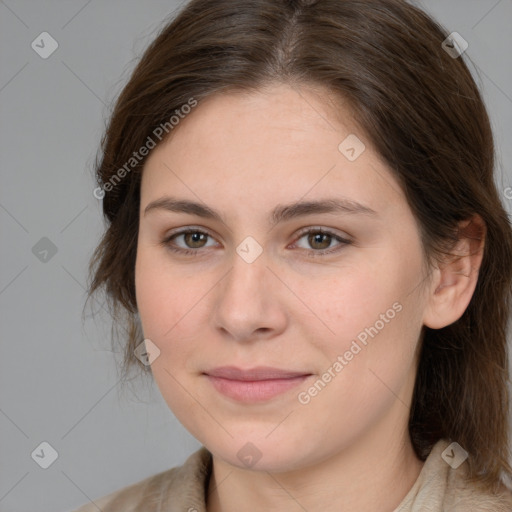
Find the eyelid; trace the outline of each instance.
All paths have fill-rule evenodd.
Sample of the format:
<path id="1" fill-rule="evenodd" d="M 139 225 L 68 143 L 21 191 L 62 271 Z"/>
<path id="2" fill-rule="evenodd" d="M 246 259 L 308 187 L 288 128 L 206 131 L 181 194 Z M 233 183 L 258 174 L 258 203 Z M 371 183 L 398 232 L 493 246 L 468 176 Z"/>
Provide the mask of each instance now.
<path id="1" fill-rule="evenodd" d="M 187 227 L 177 228 L 165 234 L 162 239 L 162 244 L 168 244 L 172 238 L 176 237 L 190 233 L 199 233 L 204 234 L 213 239 L 216 239 L 214 235 L 207 229 L 199 226 L 185 226 Z M 189 249 L 195 251 L 193 252 L 198 252 L 198 248 L 197 250 Z"/>
<path id="2" fill-rule="evenodd" d="M 340 251 L 344 246 L 354 244 L 349 235 L 343 236 L 339 234 L 333 229 L 320 226 L 307 226 L 298 231 L 294 236 L 294 242 L 290 245 L 295 245 L 297 241 L 310 232 L 319 233 L 330 236 L 339 243 L 333 248 L 319 250 L 298 248 L 312 256 L 321 256 Z M 211 248 L 212 246 L 195 249 L 178 247 L 173 247 L 170 243 L 173 238 L 190 233 L 199 233 L 204 234 L 211 238 L 215 239 L 215 236 L 206 228 L 192 225 L 175 229 L 165 235 L 160 243 L 163 246 L 176 253 L 184 255 L 199 255 L 205 249 Z"/>
<path id="3" fill-rule="evenodd" d="M 304 234 L 311 232 L 321 232 L 319 233 L 330 235 L 334 237 L 342 240 L 345 242 L 352 242 L 351 237 L 347 234 L 338 234 L 339 232 L 333 229 L 321 226 L 309 226 L 298 231 L 296 235 L 296 239 L 300 239 Z"/>
<path id="4" fill-rule="evenodd" d="M 306 252 L 308 256 L 319 257 L 326 256 L 340 252 L 345 246 L 354 244 L 350 236 L 343 236 L 339 234 L 333 229 L 320 226 L 309 226 L 300 230 L 299 230 L 292 245 L 294 245 L 305 235 L 312 232 L 327 235 L 339 243 L 333 247 L 321 250 L 317 250 L 300 248 L 301 250 Z"/>

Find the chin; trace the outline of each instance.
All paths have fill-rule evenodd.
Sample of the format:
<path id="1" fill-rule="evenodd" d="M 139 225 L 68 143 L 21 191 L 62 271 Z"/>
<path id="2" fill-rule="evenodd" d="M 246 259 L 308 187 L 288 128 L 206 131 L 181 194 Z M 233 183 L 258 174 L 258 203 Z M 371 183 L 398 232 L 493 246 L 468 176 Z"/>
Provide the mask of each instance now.
<path id="1" fill-rule="evenodd" d="M 299 440 L 294 441 L 288 436 L 284 436 L 288 442 L 281 439 L 264 439 L 268 433 L 268 429 L 263 435 L 242 435 L 227 439 L 222 445 L 217 442 L 209 443 L 207 439 L 203 444 L 214 456 L 239 469 L 258 471 L 267 471 L 273 473 L 282 473 L 292 470 L 299 469 L 313 462 L 310 452 L 315 451 L 312 445 Z M 301 450 L 296 449 L 299 445 Z"/>

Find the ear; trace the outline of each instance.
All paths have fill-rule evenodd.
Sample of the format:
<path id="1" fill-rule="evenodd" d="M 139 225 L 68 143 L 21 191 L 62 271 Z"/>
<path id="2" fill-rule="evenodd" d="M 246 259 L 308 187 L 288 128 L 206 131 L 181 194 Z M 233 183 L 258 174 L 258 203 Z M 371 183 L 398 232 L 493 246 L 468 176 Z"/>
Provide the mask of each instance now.
<path id="1" fill-rule="evenodd" d="M 472 218 L 459 223 L 458 240 L 451 254 L 446 256 L 434 271 L 423 319 L 424 325 L 433 329 L 439 329 L 447 326 L 455 322 L 462 316 L 470 301 L 476 287 L 484 250 L 486 230 L 485 221 L 476 213 Z"/>

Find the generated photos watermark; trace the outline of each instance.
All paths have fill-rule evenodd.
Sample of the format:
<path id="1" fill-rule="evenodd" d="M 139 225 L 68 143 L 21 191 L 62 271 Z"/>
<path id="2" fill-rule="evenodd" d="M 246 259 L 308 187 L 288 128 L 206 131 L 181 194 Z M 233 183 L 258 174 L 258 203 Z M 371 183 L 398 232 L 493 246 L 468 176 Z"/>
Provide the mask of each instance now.
<path id="1" fill-rule="evenodd" d="M 197 100 L 192 97 L 182 106 L 174 111 L 176 115 L 172 115 L 167 122 L 161 124 L 154 129 L 151 135 L 147 137 L 146 141 L 138 150 L 133 152 L 132 155 L 125 164 L 121 167 L 110 177 L 108 181 L 101 186 L 96 187 L 93 191 L 93 196 L 99 200 L 104 198 L 106 192 L 111 192 L 120 181 L 148 155 L 150 150 L 155 148 L 158 143 L 183 119 L 191 112 L 194 107 L 198 104 Z"/>
<path id="2" fill-rule="evenodd" d="M 380 333 L 390 321 L 394 319 L 398 313 L 402 312 L 403 306 L 399 302 L 395 302 L 385 313 L 380 314 L 379 319 L 371 326 L 366 328 L 357 335 L 356 339 L 352 340 L 350 347 L 343 355 L 338 355 L 336 359 L 314 384 L 306 390 L 299 393 L 297 397 L 300 404 L 305 405 L 309 404 L 312 398 L 318 395 L 326 386 L 330 382 L 353 360 L 355 356 L 361 352 L 363 348 L 367 346 L 370 338 L 372 339 Z"/>

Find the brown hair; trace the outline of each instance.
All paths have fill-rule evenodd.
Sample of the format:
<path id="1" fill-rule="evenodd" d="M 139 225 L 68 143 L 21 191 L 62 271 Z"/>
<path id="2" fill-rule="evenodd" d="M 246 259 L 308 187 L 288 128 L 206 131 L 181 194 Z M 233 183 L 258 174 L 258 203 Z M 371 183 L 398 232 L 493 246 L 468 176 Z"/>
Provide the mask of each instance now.
<path id="1" fill-rule="evenodd" d="M 424 460 L 435 442 L 443 437 L 457 442 L 469 452 L 470 478 L 494 490 L 501 477 L 510 477 L 508 429 L 508 368 L 506 330 L 511 311 L 512 271 L 512 229 L 494 182 L 494 143 L 489 120 L 481 95 L 462 57 L 452 58 L 441 46 L 448 33 L 421 10 L 401 0 L 192 0 L 162 31 L 145 52 L 118 99 L 102 143 L 102 153 L 96 164 L 97 179 L 104 191 L 103 210 L 108 226 L 90 262 L 89 298 L 101 288 L 106 292 L 116 325 L 125 325 L 123 373 L 135 364 L 134 349 L 143 339 L 137 312 L 134 281 L 141 173 L 145 157 L 134 163 L 114 184 L 112 179 L 140 147 L 185 104 L 222 92 L 255 91 L 274 82 L 327 88 L 352 106 L 356 121 L 395 174 L 420 227 L 425 253 L 431 263 L 457 240 L 457 224 L 477 213 L 486 223 L 486 243 L 477 285 L 469 306 L 458 321 L 437 331 L 425 327 L 409 423 L 410 435 L 417 455 Z"/>

